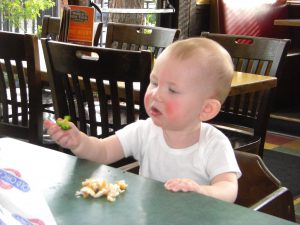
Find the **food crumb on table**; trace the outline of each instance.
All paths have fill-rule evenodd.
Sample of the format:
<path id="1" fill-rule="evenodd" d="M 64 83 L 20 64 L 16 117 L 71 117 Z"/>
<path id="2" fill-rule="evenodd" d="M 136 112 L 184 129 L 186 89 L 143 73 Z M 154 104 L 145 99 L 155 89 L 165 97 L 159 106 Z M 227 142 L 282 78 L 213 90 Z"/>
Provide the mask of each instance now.
<path id="1" fill-rule="evenodd" d="M 89 178 L 82 182 L 82 186 L 80 190 L 75 192 L 75 196 L 80 197 L 86 198 L 90 197 L 95 198 L 106 197 L 107 201 L 113 202 L 115 201 L 117 196 L 125 191 L 128 185 L 124 180 L 120 180 L 115 182 L 114 184 L 107 182 L 107 180 L 100 178 Z"/>

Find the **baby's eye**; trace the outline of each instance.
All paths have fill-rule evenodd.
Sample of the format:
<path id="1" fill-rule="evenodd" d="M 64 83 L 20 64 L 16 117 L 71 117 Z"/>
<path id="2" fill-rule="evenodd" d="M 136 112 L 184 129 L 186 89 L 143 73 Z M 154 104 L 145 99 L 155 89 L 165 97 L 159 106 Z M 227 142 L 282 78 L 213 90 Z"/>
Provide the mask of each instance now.
<path id="1" fill-rule="evenodd" d="M 151 80 L 150 83 L 151 85 L 156 87 L 158 84 L 156 81 Z"/>
<path id="2" fill-rule="evenodd" d="M 171 88 L 169 88 L 169 92 L 173 94 L 179 93 L 175 90 L 176 89 Z"/>

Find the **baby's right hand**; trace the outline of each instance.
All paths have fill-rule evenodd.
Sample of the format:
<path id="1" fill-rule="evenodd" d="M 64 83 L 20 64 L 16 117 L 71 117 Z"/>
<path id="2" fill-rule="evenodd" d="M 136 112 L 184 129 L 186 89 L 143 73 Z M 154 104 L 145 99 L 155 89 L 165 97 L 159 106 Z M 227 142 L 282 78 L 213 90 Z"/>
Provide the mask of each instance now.
<path id="1" fill-rule="evenodd" d="M 71 122 L 69 122 L 71 129 L 65 130 L 64 130 L 59 126 L 55 123 L 49 120 L 45 120 L 44 122 L 44 126 L 47 130 L 47 133 L 50 135 L 51 139 L 55 141 L 56 143 L 64 148 L 71 149 L 71 150 L 76 148 L 79 146 L 80 142 L 80 132 L 78 128 Z"/>

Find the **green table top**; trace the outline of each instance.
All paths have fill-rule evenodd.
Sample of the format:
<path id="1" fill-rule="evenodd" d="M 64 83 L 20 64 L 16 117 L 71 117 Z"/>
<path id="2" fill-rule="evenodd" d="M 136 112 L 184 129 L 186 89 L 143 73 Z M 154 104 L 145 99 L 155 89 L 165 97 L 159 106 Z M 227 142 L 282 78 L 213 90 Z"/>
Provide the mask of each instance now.
<path id="1" fill-rule="evenodd" d="M 30 175 L 32 179 L 38 180 L 45 197 L 58 225 L 97 224 L 120 225 L 125 224 L 132 225 L 136 224 L 140 225 L 145 224 L 179 224 L 183 225 L 194 224 L 211 224 L 215 225 L 220 224 L 232 225 L 237 224 L 249 225 L 270 224 L 274 225 L 279 224 L 295 224 L 288 221 L 232 204 L 194 193 L 173 193 L 164 189 L 163 183 L 158 182 L 150 179 L 107 166 L 94 163 L 52 150 L 29 144 L 9 138 L 2 138 L 0 141 L 0 166 L 2 160 L 12 168 L 16 167 Z M 94 199 L 75 198 L 75 192 L 80 189 L 82 181 L 91 177 L 97 177 L 106 179 L 110 182 L 123 179 L 128 183 L 128 189 L 118 197 L 115 202 L 108 202 L 106 198 Z"/>

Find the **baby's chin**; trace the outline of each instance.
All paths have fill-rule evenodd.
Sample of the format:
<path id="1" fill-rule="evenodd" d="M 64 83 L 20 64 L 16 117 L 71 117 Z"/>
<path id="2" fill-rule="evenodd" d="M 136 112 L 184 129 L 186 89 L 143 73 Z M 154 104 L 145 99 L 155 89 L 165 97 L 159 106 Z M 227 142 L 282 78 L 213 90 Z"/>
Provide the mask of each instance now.
<path id="1" fill-rule="evenodd" d="M 155 125 L 158 127 L 162 128 L 164 130 L 170 130 L 175 131 L 179 129 L 175 126 L 174 128 L 174 124 L 170 124 L 170 123 L 164 120 L 160 119 L 159 118 L 150 116 L 150 117 Z"/>
<path id="2" fill-rule="evenodd" d="M 163 124 L 162 124 L 161 120 L 160 120 L 155 117 L 152 117 L 150 114 L 150 117 L 155 125 L 159 127 L 163 128 Z"/>

